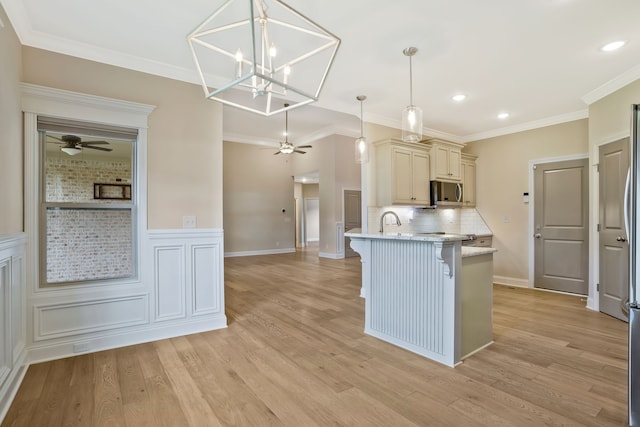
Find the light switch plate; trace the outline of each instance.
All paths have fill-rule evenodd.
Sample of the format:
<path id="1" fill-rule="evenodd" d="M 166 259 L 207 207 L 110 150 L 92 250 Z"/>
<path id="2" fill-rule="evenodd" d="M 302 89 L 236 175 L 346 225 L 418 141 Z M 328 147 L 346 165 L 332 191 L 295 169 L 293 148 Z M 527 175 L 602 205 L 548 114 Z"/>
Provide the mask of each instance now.
<path id="1" fill-rule="evenodd" d="M 196 216 L 183 216 L 183 228 L 196 228 L 197 223 L 196 218 Z"/>

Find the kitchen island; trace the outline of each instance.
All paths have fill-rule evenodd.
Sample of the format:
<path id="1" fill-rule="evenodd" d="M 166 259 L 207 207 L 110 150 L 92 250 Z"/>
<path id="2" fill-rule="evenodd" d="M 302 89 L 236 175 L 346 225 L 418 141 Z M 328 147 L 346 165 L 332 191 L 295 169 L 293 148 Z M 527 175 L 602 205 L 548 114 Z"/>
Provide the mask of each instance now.
<path id="1" fill-rule="evenodd" d="M 464 358 L 491 344 L 492 340 L 491 310 L 492 300 L 492 276 L 493 248 L 479 247 L 462 247 L 461 242 L 467 238 L 463 235 L 419 233 L 362 233 L 357 230 L 351 230 L 344 234 L 351 238 L 351 247 L 361 255 L 362 269 L 362 295 L 365 299 L 365 333 L 452 367 L 458 364 Z"/>

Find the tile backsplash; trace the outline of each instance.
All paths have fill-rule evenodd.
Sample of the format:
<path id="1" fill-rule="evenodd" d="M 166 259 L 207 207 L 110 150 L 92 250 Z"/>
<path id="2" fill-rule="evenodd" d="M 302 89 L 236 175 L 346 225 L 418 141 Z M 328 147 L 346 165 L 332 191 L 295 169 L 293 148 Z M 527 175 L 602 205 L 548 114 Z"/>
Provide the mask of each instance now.
<path id="1" fill-rule="evenodd" d="M 384 227 L 385 231 L 393 231 L 410 233 L 415 232 L 440 232 L 483 235 L 492 234 L 492 232 L 475 208 L 449 209 L 426 209 L 390 206 L 391 207 L 368 207 L 368 231 L 374 233 L 380 230 L 380 216 L 387 211 L 393 211 L 399 216 L 402 226 L 395 225 L 395 218 L 390 215 L 385 218 L 393 224 L 385 222 Z"/>

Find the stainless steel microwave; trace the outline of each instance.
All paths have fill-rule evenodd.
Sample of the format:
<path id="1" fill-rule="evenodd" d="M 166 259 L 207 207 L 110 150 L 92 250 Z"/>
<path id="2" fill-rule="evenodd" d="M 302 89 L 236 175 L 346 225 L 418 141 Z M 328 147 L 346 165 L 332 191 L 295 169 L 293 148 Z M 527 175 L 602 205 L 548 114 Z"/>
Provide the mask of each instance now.
<path id="1" fill-rule="evenodd" d="M 431 205 L 437 207 L 462 207 L 462 184 L 460 183 L 437 181 L 430 181 L 430 187 Z"/>

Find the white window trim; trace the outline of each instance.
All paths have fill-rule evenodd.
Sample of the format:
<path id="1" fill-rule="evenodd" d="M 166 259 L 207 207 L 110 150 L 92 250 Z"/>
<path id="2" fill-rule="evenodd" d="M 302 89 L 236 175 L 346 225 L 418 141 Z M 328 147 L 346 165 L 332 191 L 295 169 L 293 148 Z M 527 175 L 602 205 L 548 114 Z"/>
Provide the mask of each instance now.
<path id="1" fill-rule="evenodd" d="M 41 287 L 39 281 L 40 262 L 39 257 L 40 238 L 39 234 L 40 154 L 37 126 L 37 117 L 41 115 L 60 118 L 134 128 L 138 130 L 135 179 L 137 214 L 137 234 L 136 239 L 138 247 L 137 266 L 138 276 L 133 282 L 141 282 L 140 274 L 142 267 L 143 236 L 147 229 L 147 191 L 146 178 L 147 174 L 146 159 L 148 116 L 154 110 L 155 106 L 78 93 L 64 90 L 23 83 L 21 87 L 22 93 L 22 109 L 24 113 L 24 148 L 25 230 L 29 243 L 27 253 L 27 279 L 32 293 L 53 292 L 60 294 L 73 292 L 77 295 L 78 287 Z M 131 286 L 132 279 L 123 279 L 122 282 L 114 281 L 116 287 L 118 283 Z M 100 286 L 92 283 L 91 287 Z"/>

